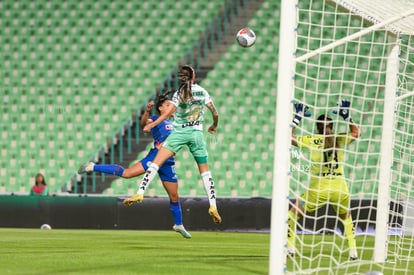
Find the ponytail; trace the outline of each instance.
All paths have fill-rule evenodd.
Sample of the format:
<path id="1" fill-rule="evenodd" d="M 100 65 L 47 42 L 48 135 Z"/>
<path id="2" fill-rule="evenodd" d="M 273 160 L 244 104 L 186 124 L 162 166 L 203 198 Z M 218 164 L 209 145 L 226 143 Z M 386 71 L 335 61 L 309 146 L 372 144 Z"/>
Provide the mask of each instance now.
<path id="1" fill-rule="evenodd" d="M 184 65 L 181 69 L 179 73 L 179 79 L 181 83 L 178 89 L 178 93 L 180 97 L 183 102 L 187 102 L 193 97 L 192 90 L 193 79 L 195 75 L 194 69 L 190 66 L 188 65 Z"/>

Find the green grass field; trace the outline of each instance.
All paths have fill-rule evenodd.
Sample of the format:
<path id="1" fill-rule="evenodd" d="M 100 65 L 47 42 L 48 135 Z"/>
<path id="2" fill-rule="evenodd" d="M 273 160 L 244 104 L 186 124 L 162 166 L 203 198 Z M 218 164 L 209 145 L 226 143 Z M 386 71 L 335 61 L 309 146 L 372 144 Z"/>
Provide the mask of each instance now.
<path id="1" fill-rule="evenodd" d="M 192 232 L 193 239 L 184 239 L 179 234 L 172 231 L 112 230 L 71 230 L 55 229 L 51 230 L 0 228 L 0 274 L 190 274 L 238 274 L 268 274 L 269 258 L 269 245 L 270 235 L 263 233 L 203 232 Z M 414 270 L 414 261 L 396 261 L 392 258 L 390 263 L 375 265 L 371 262 L 374 243 L 374 237 L 361 236 L 357 238 L 357 242 L 365 241 L 365 249 L 360 249 L 361 261 L 349 263 L 346 252 L 341 254 L 343 245 L 338 237 L 334 246 L 334 235 L 324 235 L 325 245 L 309 246 L 321 241 L 322 235 L 305 235 L 300 237 L 306 245 L 297 247 L 304 255 L 295 257 L 296 265 L 291 259 L 287 259 L 287 269 L 297 274 L 305 274 L 301 271 L 312 269 L 315 271 L 307 274 L 362 274 L 369 270 L 382 270 L 384 274 L 409 274 L 402 270 Z M 319 266 L 318 273 L 313 269 Z"/>
<path id="2" fill-rule="evenodd" d="M 413 255 L 410 254 L 413 241 L 412 237 L 402 239 L 396 236 L 390 236 L 388 248 L 389 253 L 388 258 L 388 262 L 382 263 L 375 263 L 372 261 L 374 252 L 375 240 L 374 236 L 357 236 L 357 245 L 360 259 L 357 261 L 348 261 L 348 252 L 346 242 L 343 238 L 339 238 L 335 235 L 301 235 L 296 247 L 301 257 L 295 256 L 296 264 L 289 258 L 287 262 L 287 269 L 295 274 L 319 274 L 323 275 L 340 274 L 363 274 L 372 270 L 381 271 L 385 275 L 394 275 L 413 274 L 414 264 Z M 401 250 L 397 253 L 405 256 L 397 258 L 392 256 L 396 250 Z M 306 272 L 312 269 L 312 273 Z M 396 244 L 399 239 L 398 247 Z"/>
<path id="3" fill-rule="evenodd" d="M 107 230 L 72 230 L 8 229 L 2 228 L 0 232 L 0 274 L 168 274 L 268 274 L 269 234 L 247 233 L 201 232 L 191 232 L 193 239 L 185 239 L 175 231 Z"/>

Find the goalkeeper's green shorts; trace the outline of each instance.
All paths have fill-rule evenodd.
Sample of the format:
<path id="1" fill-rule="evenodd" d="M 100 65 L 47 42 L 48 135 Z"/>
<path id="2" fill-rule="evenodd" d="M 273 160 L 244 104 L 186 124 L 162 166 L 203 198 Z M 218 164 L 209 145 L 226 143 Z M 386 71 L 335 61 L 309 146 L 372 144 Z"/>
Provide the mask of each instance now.
<path id="1" fill-rule="evenodd" d="M 316 178 L 316 177 L 311 179 L 310 185 L 306 192 L 300 197 L 301 204 L 304 208 L 306 212 L 313 212 L 323 206 L 328 202 L 332 205 L 335 212 L 339 214 L 345 214 L 349 209 L 350 201 L 350 197 L 348 187 L 344 178 L 342 177 L 336 177 Z"/>
<path id="2" fill-rule="evenodd" d="M 163 147 L 175 153 L 177 153 L 186 145 L 189 149 L 198 164 L 202 164 L 207 162 L 207 158 L 208 154 L 207 152 L 205 139 L 202 131 L 194 130 L 192 131 L 187 131 L 183 132 L 175 131 L 172 132 L 163 143 Z"/>

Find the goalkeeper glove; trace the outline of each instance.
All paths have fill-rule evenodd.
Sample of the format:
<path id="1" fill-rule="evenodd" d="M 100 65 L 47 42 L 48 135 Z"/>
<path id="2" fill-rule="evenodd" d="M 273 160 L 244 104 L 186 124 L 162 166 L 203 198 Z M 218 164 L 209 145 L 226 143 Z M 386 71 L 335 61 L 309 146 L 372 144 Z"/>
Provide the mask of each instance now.
<path id="1" fill-rule="evenodd" d="M 346 121 L 348 122 L 352 122 L 352 120 L 350 116 L 350 108 L 351 102 L 348 100 L 342 99 L 339 105 L 339 113 L 338 112 L 337 110 L 334 110 L 334 113 L 337 114 L 338 114 Z"/>
<path id="2" fill-rule="evenodd" d="M 295 103 L 294 105 L 296 112 L 296 114 L 292 122 L 295 126 L 298 126 L 299 123 L 304 116 L 308 117 L 312 115 L 309 113 L 308 112 L 309 107 L 301 103 Z"/>

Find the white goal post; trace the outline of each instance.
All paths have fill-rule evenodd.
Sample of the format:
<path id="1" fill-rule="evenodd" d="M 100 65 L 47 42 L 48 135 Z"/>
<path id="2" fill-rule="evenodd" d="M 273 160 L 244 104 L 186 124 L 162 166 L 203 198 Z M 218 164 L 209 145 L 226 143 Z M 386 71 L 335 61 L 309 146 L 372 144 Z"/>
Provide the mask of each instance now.
<path id="1" fill-rule="evenodd" d="M 278 89 L 276 114 L 269 270 L 269 274 L 303 274 L 326 270 L 331 274 L 360 274 L 373 268 L 391 274 L 410 274 L 409 264 L 413 262 L 414 208 L 414 193 L 412 186 L 414 177 L 414 1 L 396 0 L 281 0 L 281 7 L 278 62 Z M 300 102 L 309 106 L 312 113 L 312 118 L 304 118 L 302 124 L 297 127 L 298 135 L 310 135 L 315 133 L 315 119 L 320 112 L 331 113 L 338 101 L 344 98 L 351 99 L 351 114 L 362 131 L 360 140 L 344 148 L 345 159 L 344 163 L 347 180 L 352 198 L 362 201 L 375 202 L 364 209 L 352 209 L 358 214 L 367 212 L 368 217 L 360 223 L 366 225 L 363 229 L 357 227 L 363 237 L 358 237 L 360 260 L 356 262 L 347 262 L 342 254 L 344 238 L 328 226 L 320 228 L 316 225 L 310 229 L 303 224 L 298 226 L 302 236 L 309 234 L 312 244 L 304 237 L 299 237 L 300 249 L 295 257 L 286 258 L 288 206 L 306 189 L 310 171 L 302 168 L 311 165 L 305 158 L 292 159 L 292 151 L 297 150 L 291 146 L 291 123 L 293 116 L 293 102 Z M 314 252 L 316 242 L 339 249 L 326 257 Z M 347 131 L 347 124 L 332 114 L 337 132 Z M 321 266 L 313 266 L 311 262 L 321 262 Z M 309 221 L 314 218 L 305 216 L 303 220 Z M 332 262 L 324 266 L 323 260 Z M 385 262 L 395 264 L 391 265 L 380 264 Z M 331 218 L 327 209 L 325 215 Z M 303 154 L 295 152 L 295 156 Z"/>

